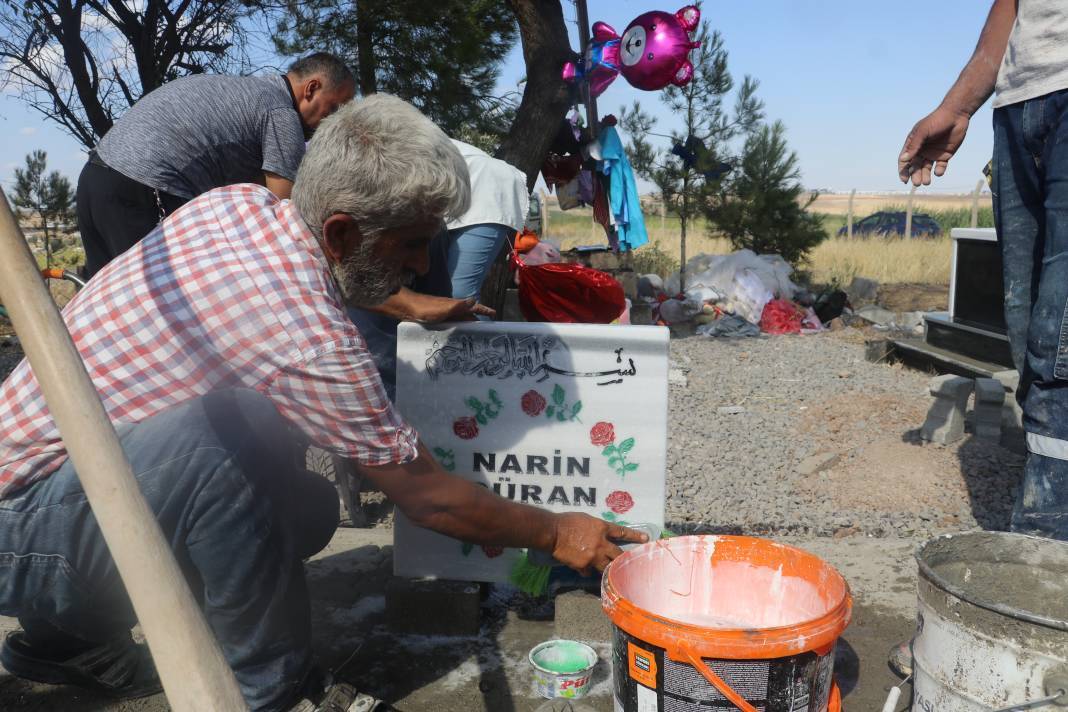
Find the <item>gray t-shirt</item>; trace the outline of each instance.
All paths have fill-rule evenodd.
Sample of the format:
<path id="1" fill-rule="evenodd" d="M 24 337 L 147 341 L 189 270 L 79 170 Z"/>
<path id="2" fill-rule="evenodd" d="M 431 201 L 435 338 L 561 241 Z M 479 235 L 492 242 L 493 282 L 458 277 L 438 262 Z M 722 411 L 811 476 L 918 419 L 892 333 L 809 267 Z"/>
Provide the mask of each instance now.
<path id="1" fill-rule="evenodd" d="M 220 75 L 196 75 L 168 82 L 140 99 L 103 137 L 95 150 L 103 162 L 128 177 L 166 193 L 189 199 L 217 187 L 241 182 L 262 181 L 265 170 L 293 181 L 305 149 L 304 129 L 283 76 L 244 77 Z"/>
<path id="2" fill-rule="evenodd" d="M 996 94 L 993 104 L 995 108 L 1042 96 L 1068 87 L 1068 4 L 1061 0 L 1019 0 L 1017 15 L 1000 68 L 996 85 Z"/>

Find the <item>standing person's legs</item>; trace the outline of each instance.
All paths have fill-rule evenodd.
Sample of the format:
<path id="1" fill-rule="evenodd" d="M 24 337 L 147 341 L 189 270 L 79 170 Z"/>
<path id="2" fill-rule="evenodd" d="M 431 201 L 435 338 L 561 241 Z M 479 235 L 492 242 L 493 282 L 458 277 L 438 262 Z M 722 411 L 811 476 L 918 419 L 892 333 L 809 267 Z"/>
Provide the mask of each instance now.
<path id="1" fill-rule="evenodd" d="M 296 466 L 295 442 L 288 425 L 267 398 L 254 391 L 222 391 L 178 405 L 134 426 L 120 426 L 121 439 L 140 486 L 238 680 L 247 702 L 254 709 L 284 709 L 298 691 L 311 668 L 310 613 L 301 559 L 325 544 L 337 523 L 338 501 L 332 489 L 312 484 Z M 34 677 L 33 653 L 63 640 L 72 653 L 107 649 L 106 643 L 124 637 L 135 621 L 130 603 L 70 461 L 56 472 L 0 505 L 0 613 L 17 616 L 27 624 L 18 658 L 27 668 L 12 671 Z M 49 661 L 44 653 L 38 662 L 48 675 L 63 673 L 62 661 Z M 83 672 L 108 674 L 106 665 Z M 55 682 L 85 683 L 77 679 L 51 679 Z"/>
<path id="2" fill-rule="evenodd" d="M 1012 527 L 1015 531 L 1068 540 L 1068 115 L 1068 92 L 1060 92 L 995 111 L 994 187 L 996 220 L 1005 260 L 1006 315 L 1014 360 L 1022 372 L 1018 396 L 1022 405 L 1029 452 L 1021 488 L 1013 514 Z"/>
<path id="3" fill-rule="evenodd" d="M 91 278 L 109 262 L 136 244 L 160 223 L 160 206 L 152 189 L 123 175 L 109 167 L 91 159 L 84 167 L 79 177 L 76 196 L 76 207 L 79 229 L 86 255 L 86 275 Z M 168 214 L 182 205 L 187 200 L 165 194 L 160 194 L 163 209 Z"/>
<path id="4" fill-rule="evenodd" d="M 502 246 L 510 235 L 515 232 L 512 228 L 503 225 L 489 223 L 465 227 L 449 231 L 450 241 L 447 264 L 452 286 L 452 296 L 459 299 L 478 298 L 482 285 Z"/>

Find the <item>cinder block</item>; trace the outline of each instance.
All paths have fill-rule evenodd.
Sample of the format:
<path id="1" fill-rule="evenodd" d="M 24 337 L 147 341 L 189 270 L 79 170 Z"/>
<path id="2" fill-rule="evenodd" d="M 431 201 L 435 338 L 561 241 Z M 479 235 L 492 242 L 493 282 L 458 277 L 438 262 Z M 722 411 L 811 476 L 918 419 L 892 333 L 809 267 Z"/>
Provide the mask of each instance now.
<path id="1" fill-rule="evenodd" d="M 921 428 L 921 438 L 928 441 L 943 444 L 950 444 L 962 438 L 964 433 L 964 418 L 968 399 L 974 386 L 974 380 L 952 375 L 934 377 L 929 383 L 929 390 L 934 399 L 925 422 Z"/>
<path id="2" fill-rule="evenodd" d="M 612 638 L 612 625 L 603 611 L 599 595 L 581 590 L 574 590 L 555 596 L 555 633 L 558 638 L 562 638 L 590 642 L 609 642 Z"/>
<path id="3" fill-rule="evenodd" d="M 386 618 L 389 629 L 394 633 L 407 634 L 453 636 L 473 636 L 479 634 L 480 620 L 480 589 L 478 583 L 429 579 L 409 579 L 394 577 L 386 586 Z"/>
<path id="4" fill-rule="evenodd" d="M 1021 454 L 1026 453 L 1026 437 L 1023 425 L 1023 411 L 1016 398 L 1016 394 L 1019 384 L 1019 373 L 1014 370 L 1007 370 L 993 374 L 993 378 L 1001 383 L 1007 392 L 1001 411 L 1001 445 L 1007 449 Z"/>
<path id="5" fill-rule="evenodd" d="M 1002 411 L 1005 398 L 1005 388 L 999 381 L 992 378 L 980 378 L 975 380 L 975 435 L 980 438 L 1000 442 L 1001 434 Z"/>

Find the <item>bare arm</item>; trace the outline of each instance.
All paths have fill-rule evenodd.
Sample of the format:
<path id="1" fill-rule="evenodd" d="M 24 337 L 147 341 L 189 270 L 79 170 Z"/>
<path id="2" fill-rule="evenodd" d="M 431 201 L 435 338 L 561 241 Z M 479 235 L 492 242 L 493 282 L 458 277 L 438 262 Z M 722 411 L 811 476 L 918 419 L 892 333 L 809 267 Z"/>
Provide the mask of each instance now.
<path id="1" fill-rule="evenodd" d="M 898 161 L 898 171 L 902 182 L 912 181 L 913 185 L 930 185 L 932 170 L 935 176 L 943 176 L 949 161 L 963 142 L 971 117 L 993 93 L 998 73 L 1017 14 L 1017 0 L 995 0 L 972 56 L 937 109 L 915 125 L 907 137 Z"/>
<path id="2" fill-rule="evenodd" d="M 538 549 L 551 552 L 558 561 L 587 574 L 591 568 L 602 569 L 622 551 L 608 539 L 638 542 L 646 540 L 644 534 L 580 513 L 557 514 L 502 498 L 483 487 L 445 472 L 421 444 L 418 457 L 410 463 L 375 467 L 361 467 L 361 472 L 388 497 L 417 525 L 466 542 Z"/>
<path id="3" fill-rule="evenodd" d="M 269 172 L 264 172 L 264 183 L 269 190 L 280 199 L 286 199 L 290 198 L 293 185 L 293 182 L 276 174 Z"/>
<path id="4" fill-rule="evenodd" d="M 379 313 L 400 321 L 412 321 L 431 323 L 472 320 L 477 315 L 495 316 L 495 312 L 492 308 L 476 303 L 474 299 L 457 299 L 427 295 L 402 287 L 399 292 L 391 296 L 384 302 L 367 310 Z"/>

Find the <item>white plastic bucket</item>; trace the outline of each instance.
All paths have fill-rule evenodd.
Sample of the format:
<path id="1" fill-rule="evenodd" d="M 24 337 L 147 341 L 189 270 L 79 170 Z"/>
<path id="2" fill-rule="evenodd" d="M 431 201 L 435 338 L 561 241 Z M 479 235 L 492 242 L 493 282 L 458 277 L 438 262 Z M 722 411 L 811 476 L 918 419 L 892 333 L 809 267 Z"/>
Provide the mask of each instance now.
<path id="1" fill-rule="evenodd" d="M 588 645 L 577 641 L 567 640 L 550 640 L 535 646 L 528 655 L 528 659 L 533 669 L 533 681 L 536 694 L 547 699 L 578 699 L 586 696 L 590 689 L 593 669 L 598 659 L 595 651 Z"/>
<path id="2" fill-rule="evenodd" d="M 1046 688 L 1053 684 L 1061 686 L 1068 663 L 1068 543 L 1029 536 L 999 532 L 976 532 L 933 538 L 916 553 L 919 565 L 917 634 L 913 644 L 914 662 L 913 712 L 983 712 L 1032 702 L 1048 695 Z"/>

